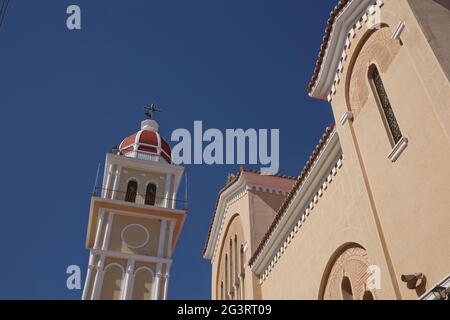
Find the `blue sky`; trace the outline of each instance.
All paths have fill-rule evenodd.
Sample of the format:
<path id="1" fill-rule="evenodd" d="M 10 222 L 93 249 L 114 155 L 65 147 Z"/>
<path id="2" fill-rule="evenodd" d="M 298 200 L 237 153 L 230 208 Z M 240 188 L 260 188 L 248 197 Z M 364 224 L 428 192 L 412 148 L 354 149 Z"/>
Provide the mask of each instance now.
<path id="1" fill-rule="evenodd" d="M 333 122 L 330 105 L 307 97 L 306 88 L 312 73 L 328 15 L 338 0 L 305 1 L 295 0 L 133 0 L 129 1 L 55 0 L 30 1 L 11 1 L 4 24 L 0 30 L 0 134 L 2 138 L 0 198 L 2 206 L 0 240 L 3 245 L 0 267 L 0 299 L 80 299 L 81 291 L 66 289 L 66 267 L 73 264 L 81 266 L 84 279 L 89 253 L 84 247 L 90 198 L 98 163 L 104 161 L 106 151 L 139 128 L 144 105 L 155 102 L 164 110 L 158 117 L 161 134 L 169 139 L 172 131 L 178 128 L 193 129 L 193 120 L 202 120 L 205 128 L 280 128 L 280 173 L 298 175 L 327 125 Z M 238 171 L 238 166 L 191 166 L 186 167 L 189 177 L 189 214 L 175 253 L 169 289 L 170 299 L 210 299 L 210 263 L 202 259 L 201 254 L 218 191 L 224 185 L 228 173 Z M 66 7 L 71 4 L 80 5 L 82 12 L 82 31 L 69 31 L 66 27 Z"/>

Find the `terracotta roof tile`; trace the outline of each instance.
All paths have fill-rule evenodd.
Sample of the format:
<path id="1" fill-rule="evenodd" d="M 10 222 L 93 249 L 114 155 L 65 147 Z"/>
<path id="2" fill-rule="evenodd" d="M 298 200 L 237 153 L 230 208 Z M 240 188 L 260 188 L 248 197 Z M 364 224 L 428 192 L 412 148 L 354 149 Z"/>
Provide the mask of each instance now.
<path id="1" fill-rule="evenodd" d="M 321 70 L 322 65 L 331 35 L 332 29 L 337 17 L 341 11 L 351 0 L 339 0 L 338 3 L 330 14 L 325 31 L 325 34 L 322 41 L 312 78 L 307 88 L 308 92 L 310 93 L 316 84 Z"/>

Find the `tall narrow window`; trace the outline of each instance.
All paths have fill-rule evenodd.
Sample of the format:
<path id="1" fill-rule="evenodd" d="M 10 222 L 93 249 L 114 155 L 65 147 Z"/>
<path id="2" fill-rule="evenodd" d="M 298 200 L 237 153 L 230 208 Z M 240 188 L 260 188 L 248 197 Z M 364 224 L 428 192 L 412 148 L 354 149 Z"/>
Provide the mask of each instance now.
<path id="1" fill-rule="evenodd" d="M 234 238 L 234 249 L 233 247 L 234 253 L 234 278 L 233 280 L 236 286 L 236 295 L 238 295 L 239 291 L 239 257 L 238 244 L 237 235 L 235 235 Z"/>
<path id="2" fill-rule="evenodd" d="M 138 186 L 137 182 L 133 180 L 132 180 L 128 182 L 126 194 L 125 199 L 125 201 L 130 202 L 135 202 L 136 200 L 136 198 Z"/>
<path id="3" fill-rule="evenodd" d="M 344 277 L 341 284 L 342 296 L 343 300 L 353 300 L 353 293 L 350 280 L 348 277 Z"/>
<path id="4" fill-rule="evenodd" d="M 229 283 L 228 266 L 228 256 L 226 253 L 225 258 L 225 299 L 223 300 L 228 300 Z"/>
<path id="5" fill-rule="evenodd" d="M 381 108 L 383 120 L 386 128 L 389 133 L 390 140 L 393 145 L 397 144 L 402 138 L 402 133 L 399 126 L 390 102 L 389 98 L 387 94 L 382 80 L 379 72 L 375 65 L 372 65 L 369 70 L 369 77 L 373 87 L 375 95 Z"/>
<path id="6" fill-rule="evenodd" d="M 245 277 L 244 260 L 244 245 L 241 245 L 240 248 L 240 269 L 239 273 L 241 293 L 241 300 L 245 300 L 245 292 L 244 281 Z"/>
<path id="7" fill-rule="evenodd" d="M 234 259 L 233 249 L 232 240 L 230 237 L 229 244 L 229 268 L 230 272 L 229 285 L 229 289 L 230 299 L 233 300 L 234 300 Z"/>
<path id="8" fill-rule="evenodd" d="M 233 254 L 232 243 L 232 239 L 230 239 L 229 242 L 229 252 L 230 256 L 229 257 L 229 261 L 230 279 L 229 287 L 231 296 L 233 293 L 234 276 L 233 259 L 234 259 Z M 232 295 L 231 298 L 232 299 L 233 299 Z"/>
<path id="9" fill-rule="evenodd" d="M 147 186 L 146 190 L 145 203 L 147 205 L 155 205 L 156 193 L 157 186 L 153 183 L 149 183 Z"/>

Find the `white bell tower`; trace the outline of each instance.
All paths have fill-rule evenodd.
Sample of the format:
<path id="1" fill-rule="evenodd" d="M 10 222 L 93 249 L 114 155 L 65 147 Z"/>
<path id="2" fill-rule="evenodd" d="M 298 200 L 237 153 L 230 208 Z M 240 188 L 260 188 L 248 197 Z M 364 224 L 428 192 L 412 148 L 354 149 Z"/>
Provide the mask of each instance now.
<path id="1" fill-rule="evenodd" d="M 177 194 L 184 168 L 173 164 L 171 160 L 171 151 L 169 145 L 158 133 L 159 124 L 151 118 L 152 112 L 157 111 L 153 105 L 148 114 L 150 118 L 142 121 L 140 130 L 124 139 L 118 147 L 106 155 L 102 187 L 95 188 L 91 201 L 86 246 L 90 251 L 88 270 L 82 299 L 91 300 L 103 299 L 108 300 L 162 300 L 166 300 L 173 252 L 187 214 L 187 202 L 177 200 Z"/>

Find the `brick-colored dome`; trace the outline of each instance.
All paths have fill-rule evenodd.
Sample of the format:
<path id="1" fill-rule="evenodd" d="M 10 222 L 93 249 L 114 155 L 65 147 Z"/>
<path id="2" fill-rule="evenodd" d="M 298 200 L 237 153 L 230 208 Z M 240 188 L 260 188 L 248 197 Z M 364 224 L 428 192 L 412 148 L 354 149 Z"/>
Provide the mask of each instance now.
<path id="1" fill-rule="evenodd" d="M 126 156 L 145 159 L 152 159 L 152 156 L 160 157 L 170 164 L 171 162 L 171 150 L 169 144 L 159 135 L 157 122 L 151 119 L 142 121 L 141 130 L 136 133 L 129 136 L 123 140 L 119 146 L 119 154 Z"/>

